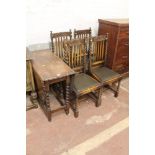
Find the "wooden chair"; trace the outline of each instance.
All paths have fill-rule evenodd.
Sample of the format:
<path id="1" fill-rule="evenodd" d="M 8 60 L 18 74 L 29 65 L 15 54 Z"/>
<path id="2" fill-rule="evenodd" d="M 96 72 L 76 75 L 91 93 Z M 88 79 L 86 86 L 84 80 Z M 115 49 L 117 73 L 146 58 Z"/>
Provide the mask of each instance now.
<path id="1" fill-rule="evenodd" d="M 51 30 L 50 35 L 51 40 L 52 52 L 54 53 L 59 57 L 63 59 L 64 54 L 63 43 L 64 40 L 71 40 L 72 36 L 72 34 L 71 30 L 67 32 L 63 32 L 53 33 Z"/>
<path id="2" fill-rule="evenodd" d="M 64 55 L 63 42 L 65 40 L 71 40 L 72 36 L 72 34 L 71 29 L 70 31 L 64 32 L 53 33 L 51 30 L 50 34 L 51 42 L 52 52 L 57 56 L 63 60 L 64 59 Z M 54 85 L 53 86 L 54 90 L 57 91 L 58 91 L 58 94 L 59 92 L 61 98 L 65 98 L 64 93 L 64 89 L 63 91 L 64 85 L 64 84 L 65 83 L 61 82 L 59 83 L 58 83 Z"/>
<path id="3" fill-rule="evenodd" d="M 78 103 L 79 97 L 85 95 L 85 94 L 89 94 L 92 95 L 93 99 L 95 99 L 97 108 L 100 104 L 101 106 L 101 84 L 96 80 L 90 76 L 86 74 L 86 58 L 87 56 L 85 39 L 73 39 L 75 40 L 68 41 L 64 41 L 65 57 L 65 62 L 73 69 L 78 73 L 72 78 L 71 83 L 71 90 L 75 96 L 75 103 L 70 105 L 73 111 L 75 117 L 78 117 L 79 112 L 78 111 Z M 94 93 L 92 92 L 96 92 L 96 94 Z"/>
<path id="4" fill-rule="evenodd" d="M 74 29 L 74 39 L 81 38 L 79 39 L 90 38 L 91 36 L 91 28 L 88 29 L 80 30 L 78 30 Z"/>
<path id="5" fill-rule="evenodd" d="M 77 39 L 77 38 L 80 39 L 85 39 L 86 41 L 86 47 L 87 45 L 86 49 L 87 47 L 87 52 L 89 52 L 90 46 L 90 39 L 92 34 L 91 33 L 91 28 L 87 29 L 79 30 L 74 29 L 74 38 Z M 89 61 L 88 58 L 87 56 L 87 61 Z M 87 66 L 86 67 L 87 69 Z"/>
<path id="6" fill-rule="evenodd" d="M 97 80 L 102 83 L 103 86 L 109 88 L 113 91 L 115 95 L 113 96 L 117 97 L 118 95 L 120 83 L 122 78 L 121 75 L 107 67 L 106 68 L 107 54 L 107 48 L 108 38 L 108 34 L 99 36 L 95 37 L 92 37 L 91 40 L 89 56 L 89 68 L 88 66 L 89 74 L 91 75 Z M 117 82 L 117 86 L 115 85 Z"/>

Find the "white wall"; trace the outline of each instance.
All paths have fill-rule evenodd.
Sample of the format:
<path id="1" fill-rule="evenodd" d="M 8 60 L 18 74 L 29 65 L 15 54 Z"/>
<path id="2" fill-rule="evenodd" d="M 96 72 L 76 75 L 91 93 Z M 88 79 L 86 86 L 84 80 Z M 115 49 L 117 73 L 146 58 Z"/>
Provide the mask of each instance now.
<path id="1" fill-rule="evenodd" d="M 90 27 L 92 28 L 92 34 L 96 36 L 98 29 L 98 18 L 128 18 L 128 0 L 27 0 L 27 8 L 26 6 L 27 12 L 27 46 L 29 46 L 33 44 L 37 44 L 37 46 L 39 46 L 38 44 L 42 43 L 46 43 L 46 45 L 50 42 L 50 38 L 49 36 L 51 29 L 53 32 L 66 31 L 76 28 L 77 29 L 86 29 Z M 40 47 L 35 47 L 38 48 L 42 48 Z"/>

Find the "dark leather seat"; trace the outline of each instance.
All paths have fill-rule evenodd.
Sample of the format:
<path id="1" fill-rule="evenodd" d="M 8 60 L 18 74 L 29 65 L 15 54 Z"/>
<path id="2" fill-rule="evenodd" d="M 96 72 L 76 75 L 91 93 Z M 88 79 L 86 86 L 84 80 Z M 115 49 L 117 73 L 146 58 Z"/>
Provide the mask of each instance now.
<path id="1" fill-rule="evenodd" d="M 109 80 L 121 77 L 121 75 L 119 73 L 115 72 L 112 70 L 106 67 L 98 67 L 100 68 L 96 68 L 92 69 L 92 73 L 96 75 L 100 82 L 105 83 L 107 82 L 105 81 L 109 81 Z"/>
<path id="2" fill-rule="evenodd" d="M 72 84 L 72 89 L 78 94 L 82 94 L 87 91 L 87 92 L 91 92 L 95 87 L 100 87 L 101 85 L 101 84 L 90 76 L 84 73 L 78 73 L 80 74 L 76 74 L 73 80 L 71 86 Z"/>

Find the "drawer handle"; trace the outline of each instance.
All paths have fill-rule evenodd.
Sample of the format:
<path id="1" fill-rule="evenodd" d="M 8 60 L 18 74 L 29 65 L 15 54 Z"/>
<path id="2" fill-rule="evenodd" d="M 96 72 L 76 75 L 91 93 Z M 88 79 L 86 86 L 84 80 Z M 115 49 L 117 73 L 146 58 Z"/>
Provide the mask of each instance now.
<path id="1" fill-rule="evenodd" d="M 123 45 L 128 46 L 130 45 L 127 43 Z"/>

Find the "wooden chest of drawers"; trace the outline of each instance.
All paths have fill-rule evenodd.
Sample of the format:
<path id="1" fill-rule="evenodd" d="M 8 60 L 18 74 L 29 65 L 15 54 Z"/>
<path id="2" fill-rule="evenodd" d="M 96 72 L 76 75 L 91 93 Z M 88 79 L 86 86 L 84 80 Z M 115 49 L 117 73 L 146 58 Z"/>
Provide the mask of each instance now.
<path id="1" fill-rule="evenodd" d="M 99 19 L 99 24 L 98 35 L 102 35 L 107 33 L 109 34 L 108 47 L 107 62 L 107 66 L 119 73 L 126 75 L 128 75 L 129 67 L 129 24 L 128 19 L 113 19 L 105 20 Z"/>

